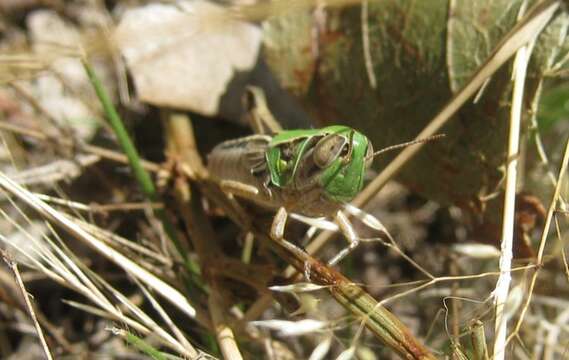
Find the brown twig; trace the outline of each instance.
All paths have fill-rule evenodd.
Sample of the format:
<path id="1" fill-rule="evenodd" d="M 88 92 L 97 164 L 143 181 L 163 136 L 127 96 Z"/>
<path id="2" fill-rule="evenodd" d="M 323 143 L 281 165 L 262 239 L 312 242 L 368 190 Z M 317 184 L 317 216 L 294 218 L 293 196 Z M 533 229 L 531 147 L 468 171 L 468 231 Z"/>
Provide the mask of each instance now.
<path id="1" fill-rule="evenodd" d="M 326 287 L 334 298 L 357 318 L 362 320 L 370 331 L 382 342 L 403 358 L 408 359 L 435 359 L 434 355 L 417 339 L 413 336 L 409 329 L 394 315 L 381 305 L 370 295 L 357 285 L 337 271 L 312 257 L 287 241 L 274 241 L 266 235 L 269 231 L 269 224 L 261 225 L 256 223 L 254 232 L 257 237 L 269 243 L 275 252 L 307 277 L 310 282 Z"/>

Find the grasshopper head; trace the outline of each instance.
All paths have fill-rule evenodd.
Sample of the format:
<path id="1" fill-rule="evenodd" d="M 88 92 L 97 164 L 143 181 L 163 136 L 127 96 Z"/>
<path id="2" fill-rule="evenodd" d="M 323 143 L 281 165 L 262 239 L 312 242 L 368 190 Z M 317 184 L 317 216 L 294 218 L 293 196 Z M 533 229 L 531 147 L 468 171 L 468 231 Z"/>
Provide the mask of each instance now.
<path id="1" fill-rule="evenodd" d="M 322 170 L 320 177 L 320 182 L 326 196 L 335 201 L 342 202 L 348 202 L 352 200 L 363 187 L 364 178 L 366 170 L 371 166 L 373 150 L 372 145 L 368 138 L 359 132 L 348 127 L 340 126 L 328 127 L 334 130 L 321 138 L 314 147 L 313 156 L 314 163 Z"/>
<path id="2" fill-rule="evenodd" d="M 350 202 L 362 188 L 366 170 L 370 167 L 374 157 L 384 152 L 437 139 L 445 135 L 442 134 L 390 146 L 374 153 L 372 145 L 368 138 L 359 132 L 349 127 L 340 125 L 334 125 L 319 129 L 288 130 L 274 136 L 266 153 L 266 162 L 271 184 L 276 187 L 289 190 L 294 193 L 302 195 L 304 191 L 318 189 L 324 196 L 333 201 L 340 202 Z"/>
<path id="3" fill-rule="evenodd" d="M 266 158 L 272 184 L 277 187 L 293 189 L 301 192 L 318 186 L 327 198 L 337 202 L 348 202 L 361 190 L 366 169 L 370 166 L 373 159 L 373 151 L 370 141 L 362 134 L 347 126 L 334 125 L 319 129 L 286 131 L 274 137 L 271 145 L 266 154 Z"/>

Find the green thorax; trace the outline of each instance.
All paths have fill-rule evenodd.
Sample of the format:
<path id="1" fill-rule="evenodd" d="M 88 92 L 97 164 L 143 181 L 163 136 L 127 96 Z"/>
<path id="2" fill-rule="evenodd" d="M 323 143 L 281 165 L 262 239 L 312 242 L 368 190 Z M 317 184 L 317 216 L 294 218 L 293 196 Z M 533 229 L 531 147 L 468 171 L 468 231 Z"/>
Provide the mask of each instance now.
<path id="1" fill-rule="evenodd" d="M 323 195 L 330 200 L 337 202 L 348 202 L 361 190 L 366 169 L 370 162 L 365 159 L 372 152 L 371 145 L 367 137 L 351 128 L 345 126 L 335 125 L 320 129 L 292 130 L 282 132 L 274 136 L 266 153 L 266 159 L 268 166 L 272 185 L 282 189 L 293 190 L 301 192 L 310 186 L 319 186 L 322 190 Z M 329 158 L 325 165 L 313 159 L 317 154 Z"/>

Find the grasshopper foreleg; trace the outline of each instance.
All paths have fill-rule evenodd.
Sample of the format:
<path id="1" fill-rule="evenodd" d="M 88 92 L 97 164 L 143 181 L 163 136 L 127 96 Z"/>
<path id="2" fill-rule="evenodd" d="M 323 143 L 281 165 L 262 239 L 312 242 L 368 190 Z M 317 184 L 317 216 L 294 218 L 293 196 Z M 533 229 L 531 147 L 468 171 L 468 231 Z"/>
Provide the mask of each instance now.
<path id="1" fill-rule="evenodd" d="M 246 198 L 256 197 L 259 192 L 257 188 L 237 181 L 229 180 L 222 180 L 220 183 L 220 188 L 226 193 L 228 198 L 236 208 L 244 212 L 244 210 L 239 203 L 234 197 L 234 195 L 240 196 Z M 286 242 L 284 239 L 284 233 L 288 215 L 288 213 L 284 207 L 280 207 L 274 217 L 271 226 L 269 235 L 273 240 Z M 295 246 L 287 242 L 292 247 L 299 249 Z"/>
<path id="2" fill-rule="evenodd" d="M 229 180 L 223 180 L 219 183 L 222 190 L 228 194 L 231 199 L 235 195 L 247 198 L 251 198 L 258 195 L 259 191 L 256 187 L 241 183 L 241 182 Z M 275 215 L 271 226 L 270 235 L 272 239 L 279 241 L 284 239 L 284 231 L 288 216 L 287 210 L 283 207 L 280 207 Z"/>
<path id="3" fill-rule="evenodd" d="M 258 192 L 256 188 L 240 182 L 231 180 L 220 180 L 219 185 L 220 189 L 224 192 L 228 200 L 231 204 L 238 214 L 246 214 L 245 210 L 237 200 L 236 200 L 234 195 L 240 196 L 247 197 L 255 196 Z M 247 219 L 247 215 L 241 219 L 242 220 Z M 246 223 L 249 221 L 243 221 Z"/>
<path id="4" fill-rule="evenodd" d="M 259 191 L 256 187 L 237 181 L 229 180 L 221 180 L 219 183 L 220 188 L 227 194 L 236 195 L 241 196 L 246 198 L 250 198 L 258 195 Z"/>
<path id="5" fill-rule="evenodd" d="M 284 239 L 284 233 L 286 222 L 288 217 L 288 213 L 284 207 L 280 207 L 274 217 L 271 227 L 270 235 L 273 240 L 280 241 Z"/>

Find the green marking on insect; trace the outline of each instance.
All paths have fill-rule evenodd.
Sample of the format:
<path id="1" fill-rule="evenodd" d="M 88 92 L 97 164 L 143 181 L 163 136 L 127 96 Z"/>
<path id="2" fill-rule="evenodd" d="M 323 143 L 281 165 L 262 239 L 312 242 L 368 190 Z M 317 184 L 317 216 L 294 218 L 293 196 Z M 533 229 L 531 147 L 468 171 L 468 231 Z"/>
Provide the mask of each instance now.
<path id="1" fill-rule="evenodd" d="M 367 137 L 351 128 L 346 126 L 335 125 L 320 129 L 294 130 L 285 131 L 273 137 L 268 146 L 266 154 L 267 167 L 270 174 L 270 180 L 273 185 L 282 189 L 291 189 L 304 190 L 303 184 L 311 174 L 318 177 L 316 184 L 322 189 L 323 194 L 331 200 L 339 202 L 348 202 L 362 189 L 365 172 L 370 163 L 366 163 L 366 157 L 373 153 L 373 149 Z"/>

